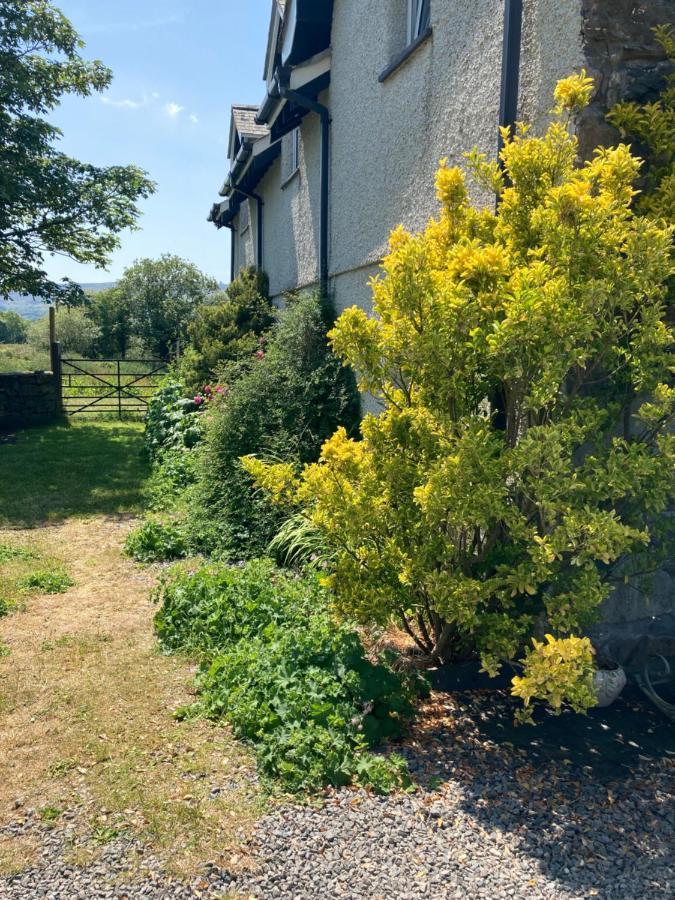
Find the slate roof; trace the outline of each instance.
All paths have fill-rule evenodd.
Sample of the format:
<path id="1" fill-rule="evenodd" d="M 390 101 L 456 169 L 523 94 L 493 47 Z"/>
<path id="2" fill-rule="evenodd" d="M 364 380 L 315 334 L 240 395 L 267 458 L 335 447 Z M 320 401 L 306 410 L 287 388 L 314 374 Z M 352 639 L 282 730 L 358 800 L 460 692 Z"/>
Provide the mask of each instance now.
<path id="1" fill-rule="evenodd" d="M 232 114 L 238 134 L 243 138 L 250 138 L 256 140 L 267 135 L 269 131 L 268 126 L 256 124 L 255 119 L 258 110 L 258 106 L 240 104 L 232 106 Z"/>

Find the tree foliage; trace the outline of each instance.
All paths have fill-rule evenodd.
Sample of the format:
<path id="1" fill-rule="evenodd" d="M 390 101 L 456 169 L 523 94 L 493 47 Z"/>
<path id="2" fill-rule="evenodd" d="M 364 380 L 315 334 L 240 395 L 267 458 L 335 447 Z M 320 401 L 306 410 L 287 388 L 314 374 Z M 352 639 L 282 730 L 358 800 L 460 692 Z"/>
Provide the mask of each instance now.
<path id="1" fill-rule="evenodd" d="M 552 638 L 532 644 L 517 691 L 525 698 L 548 699 L 556 709 L 566 700 L 583 709 L 594 701 L 588 686 L 588 639 L 576 639 L 632 561 L 665 551 L 667 517 L 661 517 L 674 493 L 675 436 L 668 432 L 675 406 L 671 376 L 673 336 L 665 321 L 665 283 L 670 270 L 670 230 L 632 211 L 633 185 L 641 165 L 626 146 L 599 150 L 583 165 L 568 127 L 571 115 L 587 104 L 593 84 L 583 73 L 558 83 L 556 117 L 543 137 L 532 137 L 524 124 L 503 132 L 502 170 L 476 151 L 468 155 L 471 173 L 501 196 L 497 213 L 471 206 L 462 172 L 443 164 L 436 177 L 440 214 L 419 236 L 395 229 L 382 276 L 373 282 L 374 317 L 355 307 L 344 312 L 330 335 L 335 349 L 359 374 L 361 387 L 383 400 L 384 413 L 364 418 L 361 442 L 339 429 L 323 446 L 320 460 L 297 473 L 293 466 L 245 460 L 245 467 L 277 500 L 298 506 L 334 551 L 330 581 L 340 610 L 365 622 L 400 621 L 430 660 L 448 659 L 454 639 L 473 641 L 488 672 L 496 673 L 504 660 L 517 661 L 533 639 L 548 631 Z M 499 418 L 489 398 L 501 397 Z M 550 670 L 550 679 L 539 679 L 542 667 Z"/>
<path id="2" fill-rule="evenodd" d="M 57 106 L 64 95 L 75 94 L 84 97 L 107 88 L 112 78 L 111 72 L 98 61 L 85 61 L 79 53 L 84 45 L 69 20 L 47 0 L 0 0 L 0 195 L 0 296 L 14 292 L 55 299 L 82 298 L 78 285 L 53 283 L 43 270 L 44 254 L 63 254 L 79 262 L 103 266 L 119 242 L 118 232 L 134 226 L 138 215 L 137 201 L 148 196 L 154 188 L 143 171 L 134 166 L 97 167 L 74 159 L 56 149 L 62 133 L 44 117 Z"/>
<path id="3" fill-rule="evenodd" d="M 637 139 L 646 147 L 648 165 L 646 183 L 646 189 L 638 201 L 638 209 L 645 214 L 662 217 L 666 221 L 672 223 L 675 219 L 675 28 L 669 24 L 655 28 L 655 36 L 672 67 L 664 88 L 658 100 L 644 105 L 631 102 L 617 104 L 608 115 L 608 120 L 617 127 L 624 138 L 629 137 Z"/>
<path id="4" fill-rule="evenodd" d="M 158 259 L 141 259 L 125 270 L 115 289 L 117 298 L 128 306 L 131 329 L 141 340 L 147 351 L 162 359 L 167 359 L 175 349 L 176 341 L 186 341 L 190 324 L 198 306 L 219 288 L 217 281 L 201 272 L 195 265 L 174 255 L 164 254 Z"/>
<path id="5" fill-rule="evenodd" d="M 209 303 L 198 308 L 188 330 L 189 344 L 183 356 L 181 367 L 182 379 L 189 390 L 199 390 L 213 379 L 222 364 L 251 356 L 259 347 L 259 339 L 273 324 L 274 312 L 269 299 L 269 284 L 265 274 L 252 267 L 241 272 L 238 278 L 229 285 L 226 291 L 209 298 Z"/>
<path id="6" fill-rule="evenodd" d="M 26 342 L 28 334 L 28 321 L 13 311 L 0 311 L 0 344 L 17 344 Z"/>

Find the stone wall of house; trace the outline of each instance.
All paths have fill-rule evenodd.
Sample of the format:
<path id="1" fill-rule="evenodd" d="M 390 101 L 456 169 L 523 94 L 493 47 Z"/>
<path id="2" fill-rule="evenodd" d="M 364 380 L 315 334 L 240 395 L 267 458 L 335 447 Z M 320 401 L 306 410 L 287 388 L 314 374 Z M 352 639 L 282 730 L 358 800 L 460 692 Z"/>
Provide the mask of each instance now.
<path id="1" fill-rule="evenodd" d="M 605 120 L 606 111 L 619 101 L 649 102 L 654 99 L 663 85 L 668 66 L 661 49 L 654 39 L 653 28 L 673 21 L 674 9 L 673 0 L 581 0 L 581 36 L 584 59 L 589 75 L 595 79 L 597 91 L 579 126 L 580 150 L 585 157 L 589 156 L 595 146 L 616 143 L 618 134 Z"/>
<path id="2" fill-rule="evenodd" d="M 605 120 L 606 112 L 617 102 L 628 100 L 641 103 L 653 101 L 663 87 L 668 64 L 654 38 L 653 27 L 673 21 L 674 0 L 581 0 L 581 34 L 583 55 L 589 75 L 595 79 L 597 90 L 590 106 L 577 125 L 581 154 L 587 158 L 596 146 L 616 144 L 619 135 Z M 656 638 L 660 635 L 675 635 L 675 560 L 669 560 L 657 572 L 616 588 L 604 605 L 599 623 L 591 630 L 595 643 L 608 654 L 625 663 L 642 637 Z"/>
<path id="3" fill-rule="evenodd" d="M 50 372 L 0 373 L 0 430 L 48 423 L 58 420 L 62 414 L 60 405 L 57 378 Z"/>

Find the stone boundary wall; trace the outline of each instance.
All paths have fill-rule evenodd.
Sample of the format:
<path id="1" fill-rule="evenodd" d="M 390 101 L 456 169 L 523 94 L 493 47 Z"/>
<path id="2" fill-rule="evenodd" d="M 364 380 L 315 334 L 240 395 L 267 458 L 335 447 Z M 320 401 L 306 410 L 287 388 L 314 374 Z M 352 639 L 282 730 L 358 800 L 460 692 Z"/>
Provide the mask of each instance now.
<path id="1" fill-rule="evenodd" d="M 0 430 L 44 424 L 56 421 L 62 417 L 59 389 L 59 379 L 51 372 L 24 372 L 0 373 Z"/>

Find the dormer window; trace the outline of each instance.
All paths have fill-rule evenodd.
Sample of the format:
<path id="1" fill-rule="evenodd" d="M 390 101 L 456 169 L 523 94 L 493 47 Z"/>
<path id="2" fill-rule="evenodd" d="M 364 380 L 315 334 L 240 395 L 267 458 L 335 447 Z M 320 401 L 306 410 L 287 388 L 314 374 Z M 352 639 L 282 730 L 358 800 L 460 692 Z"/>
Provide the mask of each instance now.
<path id="1" fill-rule="evenodd" d="M 411 43 L 421 36 L 429 28 L 430 22 L 430 0 L 408 0 L 408 43 Z"/>

